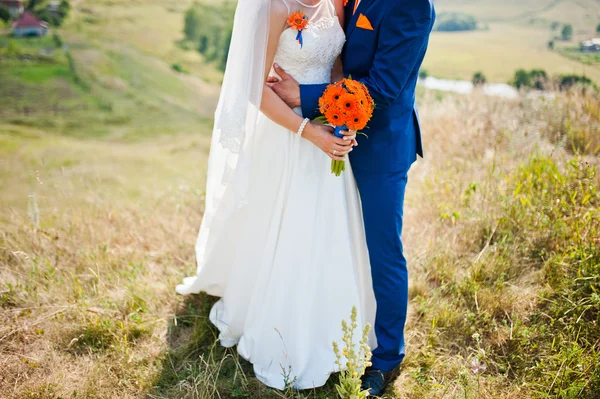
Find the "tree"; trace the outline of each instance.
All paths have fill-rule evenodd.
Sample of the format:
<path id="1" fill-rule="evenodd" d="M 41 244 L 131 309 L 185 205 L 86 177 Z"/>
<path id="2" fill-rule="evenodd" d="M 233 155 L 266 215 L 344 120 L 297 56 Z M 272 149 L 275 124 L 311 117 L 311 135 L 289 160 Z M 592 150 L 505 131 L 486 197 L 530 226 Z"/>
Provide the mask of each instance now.
<path id="1" fill-rule="evenodd" d="M 199 39 L 200 35 L 201 27 L 201 17 L 195 8 L 191 8 L 186 11 L 184 19 L 184 33 L 187 40 L 195 41 Z"/>
<path id="2" fill-rule="evenodd" d="M 559 76 L 558 81 L 559 87 L 561 91 L 568 90 L 576 86 L 581 86 L 583 87 L 588 86 L 593 88 L 597 88 L 595 84 L 591 79 L 584 75 L 568 74 L 570 75 L 565 75 Z"/>
<path id="3" fill-rule="evenodd" d="M 223 70 L 225 69 L 232 32 L 233 22 L 233 17 L 235 9 L 235 2 L 231 1 L 214 3 L 195 3 L 185 14 L 184 33 L 187 40 L 194 42 L 198 51 L 204 56 L 207 61 L 214 61 L 216 66 Z"/>
<path id="4" fill-rule="evenodd" d="M 440 31 L 452 32 L 455 31 L 468 31 L 477 29 L 477 20 L 473 16 L 465 14 L 459 13 L 441 13 L 438 17 L 436 21 L 435 30 Z"/>
<path id="5" fill-rule="evenodd" d="M 10 21 L 11 17 L 11 15 L 7 7 L 0 5 L 0 20 L 6 22 Z"/>
<path id="6" fill-rule="evenodd" d="M 485 76 L 482 72 L 477 72 L 473 75 L 472 82 L 474 86 L 480 86 L 484 85 L 487 81 L 487 80 Z"/>
<path id="7" fill-rule="evenodd" d="M 551 41 L 549 41 L 548 44 L 548 49 L 553 50 L 554 48 L 554 46 L 555 44 L 553 40 Z"/>
<path id="8" fill-rule="evenodd" d="M 573 33 L 573 26 L 570 24 L 564 24 L 562 30 L 561 35 L 562 39 L 566 41 L 570 41 L 572 39 Z"/>
<path id="9" fill-rule="evenodd" d="M 523 69 L 520 69 L 515 72 L 515 75 L 512 84 L 518 89 L 531 87 L 531 76 L 527 71 Z"/>
<path id="10" fill-rule="evenodd" d="M 560 26 L 560 23 L 556 21 L 555 21 L 551 23 L 551 29 L 552 31 L 556 31 Z"/>
<path id="11" fill-rule="evenodd" d="M 548 75 L 545 70 L 531 70 L 529 73 L 530 77 L 531 87 L 537 90 L 545 90 L 548 84 L 549 80 Z"/>
<path id="12" fill-rule="evenodd" d="M 599 35 L 600 33 L 600 25 L 599 23 L 596 29 L 596 31 Z"/>
<path id="13" fill-rule="evenodd" d="M 37 7 L 40 2 L 39 0 L 30 0 L 27 6 L 28 11 L 29 10 L 33 10 Z"/>
<path id="14" fill-rule="evenodd" d="M 419 78 L 423 80 L 426 79 L 429 75 L 427 69 L 420 69 L 419 74 Z"/>

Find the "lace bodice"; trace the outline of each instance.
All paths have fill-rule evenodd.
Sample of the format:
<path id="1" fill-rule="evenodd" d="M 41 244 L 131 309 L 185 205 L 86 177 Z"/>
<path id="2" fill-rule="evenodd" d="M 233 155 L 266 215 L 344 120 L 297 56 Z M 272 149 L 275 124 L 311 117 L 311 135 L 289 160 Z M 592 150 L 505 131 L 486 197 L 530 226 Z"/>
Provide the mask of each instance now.
<path id="1" fill-rule="evenodd" d="M 297 30 L 289 28 L 285 29 L 281 35 L 275 57 L 275 61 L 301 84 L 312 84 L 327 83 L 331 81 L 331 72 L 335 61 L 341 52 L 345 41 L 345 34 L 335 13 L 335 8 L 332 0 L 322 0 L 313 7 L 298 0 L 279 0 L 284 2 L 291 13 L 299 9 L 309 16 L 309 24 L 306 30 L 302 32 L 303 40 L 302 49 L 296 38 Z"/>

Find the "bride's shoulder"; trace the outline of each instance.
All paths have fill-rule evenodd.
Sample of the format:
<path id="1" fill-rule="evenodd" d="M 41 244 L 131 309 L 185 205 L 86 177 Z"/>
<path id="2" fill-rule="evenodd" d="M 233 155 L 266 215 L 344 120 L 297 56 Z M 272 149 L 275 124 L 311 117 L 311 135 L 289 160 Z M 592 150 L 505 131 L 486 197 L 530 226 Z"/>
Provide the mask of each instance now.
<path id="1" fill-rule="evenodd" d="M 289 14 L 290 6 L 290 0 L 271 0 L 270 3 L 270 9 L 272 14 L 283 15 L 287 16 Z"/>
<path id="2" fill-rule="evenodd" d="M 271 24 L 276 24 L 278 27 L 281 23 L 282 28 L 284 26 L 289 14 L 290 14 L 289 7 L 289 0 L 270 0 L 270 16 Z"/>

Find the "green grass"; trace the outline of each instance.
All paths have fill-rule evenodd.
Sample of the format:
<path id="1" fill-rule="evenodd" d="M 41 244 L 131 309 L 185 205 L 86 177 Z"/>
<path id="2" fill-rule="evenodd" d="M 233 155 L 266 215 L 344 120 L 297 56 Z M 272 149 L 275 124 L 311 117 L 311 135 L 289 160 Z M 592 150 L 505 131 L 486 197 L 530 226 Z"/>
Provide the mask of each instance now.
<path id="1" fill-rule="evenodd" d="M 582 52 L 579 49 L 579 47 L 562 47 L 557 50 L 560 54 L 566 57 L 577 61 L 583 64 L 599 67 L 600 65 L 600 53 Z"/>

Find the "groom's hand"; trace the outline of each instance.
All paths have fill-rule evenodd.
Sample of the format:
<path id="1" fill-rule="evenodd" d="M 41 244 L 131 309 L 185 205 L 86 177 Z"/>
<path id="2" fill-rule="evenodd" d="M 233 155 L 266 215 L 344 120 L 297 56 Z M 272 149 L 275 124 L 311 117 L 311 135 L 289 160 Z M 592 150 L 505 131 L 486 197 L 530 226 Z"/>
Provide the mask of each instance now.
<path id="1" fill-rule="evenodd" d="M 353 141 L 336 137 L 333 133 L 334 129 L 328 126 L 312 123 L 308 123 L 302 136 L 311 142 L 324 152 L 329 157 L 334 160 L 345 160 L 344 156 L 353 150 Z"/>
<path id="2" fill-rule="evenodd" d="M 270 76 L 267 81 L 273 91 L 291 108 L 296 108 L 301 106 L 300 93 L 300 85 L 296 80 L 277 64 L 274 64 L 274 70 L 281 78 L 281 80 Z"/>

